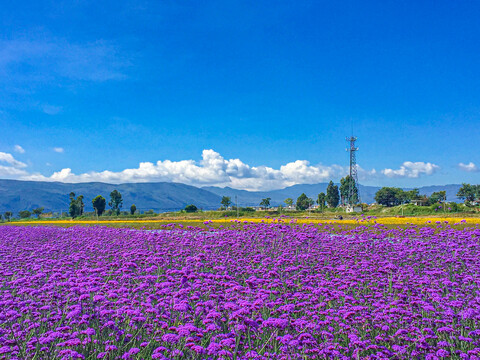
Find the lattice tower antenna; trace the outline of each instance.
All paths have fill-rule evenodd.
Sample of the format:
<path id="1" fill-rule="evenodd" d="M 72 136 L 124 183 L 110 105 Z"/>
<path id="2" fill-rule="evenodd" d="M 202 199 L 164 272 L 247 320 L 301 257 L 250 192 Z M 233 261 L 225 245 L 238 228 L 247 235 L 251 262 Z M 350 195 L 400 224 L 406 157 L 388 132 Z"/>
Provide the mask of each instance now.
<path id="1" fill-rule="evenodd" d="M 349 172 L 350 178 L 355 181 L 350 181 L 349 185 L 348 198 L 348 204 L 353 205 L 360 202 L 360 198 L 358 182 L 358 176 L 356 160 L 356 153 L 358 149 L 355 144 L 357 137 L 352 136 L 345 138 L 349 147 L 345 150 L 349 152 L 350 158 L 350 165 Z M 357 191 L 357 195 L 355 198 L 355 186 Z"/>

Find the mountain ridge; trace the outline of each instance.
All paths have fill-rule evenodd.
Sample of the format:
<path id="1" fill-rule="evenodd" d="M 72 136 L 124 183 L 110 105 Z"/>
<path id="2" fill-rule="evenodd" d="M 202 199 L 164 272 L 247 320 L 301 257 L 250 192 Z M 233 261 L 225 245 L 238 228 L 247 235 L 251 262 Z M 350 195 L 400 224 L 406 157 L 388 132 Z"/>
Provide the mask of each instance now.
<path id="1" fill-rule="evenodd" d="M 198 207 L 205 210 L 219 209 L 222 196 L 230 196 L 234 205 L 236 195 L 239 206 L 258 206 L 263 198 L 270 197 L 272 206 L 283 204 L 286 198 L 296 199 L 300 194 L 304 193 L 315 200 L 319 192 L 325 192 L 328 183 L 308 184 L 299 184 L 281 189 L 266 191 L 255 191 L 239 190 L 228 187 L 223 188 L 211 186 L 199 187 L 179 183 L 165 182 L 113 184 L 99 182 L 81 183 L 44 182 L 0 179 L 0 213 L 11 211 L 15 214 L 22 210 L 31 210 L 37 207 L 44 207 L 46 211 L 63 212 L 68 211 L 70 192 L 74 192 L 78 195 L 84 195 L 85 211 L 93 211 L 91 200 L 98 195 L 104 196 L 108 202 L 110 192 L 115 189 L 121 192 L 123 199 L 123 209 L 128 210 L 131 204 L 135 204 L 138 210 L 143 211 L 151 209 L 157 212 L 177 211 L 189 204 L 194 204 Z M 420 194 L 430 195 L 433 191 L 447 190 L 447 201 L 458 201 L 456 194 L 461 186 L 460 184 L 449 184 L 445 185 L 435 185 L 419 187 Z M 359 184 L 359 191 L 362 202 L 373 203 L 375 193 L 381 187 L 371 186 L 366 186 Z"/>

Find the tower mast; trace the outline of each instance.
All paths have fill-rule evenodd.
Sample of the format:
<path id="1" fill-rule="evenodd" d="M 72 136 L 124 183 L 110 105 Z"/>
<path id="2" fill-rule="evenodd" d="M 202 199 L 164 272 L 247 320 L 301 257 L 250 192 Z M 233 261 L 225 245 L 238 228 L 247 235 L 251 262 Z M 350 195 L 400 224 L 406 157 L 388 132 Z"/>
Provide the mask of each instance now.
<path id="1" fill-rule="evenodd" d="M 355 144 L 357 137 L 352 136 L 346 138 L 348 146 L 347 150 L 350 156 L 350 161 L 349 174 L 350 178 L 347 203 L 350 205 L 353 205 L 360 202 L 359 190 L 358 185 L 358 176 L 356 160 L 356 152 L 358 149 Z M 355 189 L 357 193 L 355 197 L 355 195 Z"/>

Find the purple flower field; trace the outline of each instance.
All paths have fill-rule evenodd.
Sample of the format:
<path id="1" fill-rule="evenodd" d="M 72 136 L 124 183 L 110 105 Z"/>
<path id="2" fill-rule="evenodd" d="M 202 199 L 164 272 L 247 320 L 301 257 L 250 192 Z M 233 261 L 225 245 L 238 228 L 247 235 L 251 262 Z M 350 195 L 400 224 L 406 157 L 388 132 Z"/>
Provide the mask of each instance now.
<path id="1" fill-rule="evenodd" d="M 471 228 L 460 230 L 410 227 L 392 230 L 360 227 L 352 231 L 334 232 L 313 225 L 249 224 L 243 230 L 235 229 L 206 230 L 176 228 L 172 230 L 151 232 L 139 230 L 98 227 L 0 227 L 0 359 L 358 359 L 480 359 L 480 229 Z"/>

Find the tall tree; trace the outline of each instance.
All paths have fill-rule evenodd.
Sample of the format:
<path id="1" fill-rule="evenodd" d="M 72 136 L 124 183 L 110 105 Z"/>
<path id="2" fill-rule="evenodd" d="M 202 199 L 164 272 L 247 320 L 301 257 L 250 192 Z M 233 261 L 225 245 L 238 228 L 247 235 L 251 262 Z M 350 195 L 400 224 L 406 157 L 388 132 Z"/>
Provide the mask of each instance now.
<path id="1" fill-rule="evenodd" d="M 75 218 L 77 215 L 77 206 L 74 192 L 71 192 L 69 195 L 70 202 L 69 207 L 69 215 L 73 218 Z"/>
<path id="2" fill-rule="evenodd" d="M 375 195 L 375 200 L 378 204 L 383 205 L 389 207 L 393 206 L 397 206 L 407 201 L 407 195 L 402 189 L 394 187 L 383 187 L 377 191 Z"/>
<path id="3" fill-rule="evenodd" d="M 325 207 L 326 199 L 326 194 L 322 192 L 318 194 L 317 203 L 319 206 L 321 211 L 323 211 Z"/>
<path id="4" fill-rule="evenodd" d="M 422 198 L 423 197 L 419 194 L 419 190 L 418 188 L 414 188 L 414 189 L 407 191 L 403 192 L 405 193 L 406 201 L 409 202 L 413 200 L 418 200 Z"/>
<path id="5" fill-rule="evenodd" d="M 356 183 L 354 179 L 349 175 L 347 175 L 347 176 L 341 179 L 340 182 L 340 194 L 341 202 L 343 205 L 350 204 L 350 203 L 355 204 L 359 202 L 358 192 L 358 188 Z M 349 197 L 350 186 L 353 186 L 353 195 L 351 199 Z"/>
<path id="6" fill-rule="evenodd" d="M 439 191 L 437 192 L 433 192 L 428 199 L 428 202 L 431 204 L 439 203 L 440 202 L 446 201 L 446 191 Z"/>
<path id="7" fill-rule="evenodd" d="M 260 207 L 264 207 L 262 208 L 267 209 L 270 207 L 270 202 L 271 198 L 269 197 L 262 199 L 262 201 L 260 203 Z"/>
<path id="8" fill-rule="evenodd" d="M 293 205 L 293 200 L 292 198 L 288 198 L 284 200 L 284 202 L 288 207 L 292 207 Z"/>
<path id="9" fill-rule="evenodd" d="M 77 205 L 79 212 L 80 217 L 82 214 L 83 216 L 84 210 L 84 205 L 83 200 L 84 196 L 83 195 L 79 195 L 77 198 Z"/>
<path id="10" fill-rule="evenodd" d="M 333 181 L 330 181 L 327 187 L 326 194 L 326 201 L 329 207 L 334 208 L 338 206 L 340 199 L 338 187 L 337 185 L 334 185 Z"/>
<path id="11" fill-rule="evenodd" d="M 314 202 L 313 200 L 307 197 L 305 193 L 303 193 L 297 198 L 296 205 L 296 209 L 299 210 L 303 210 L 301 211 L 308 209 Z"/>
<path id="12" fill-rule="evenodd" d="M 134 215 L 136 211 L 136 209 L 137 209 L 135 204 L 132 204 L 130 208 L 130 211 L 131 215 Z"/>
<path id="13" fill-rule="evenodd" d="M 104 212 L 106 207 L 106 200 L 103 196 L 99 195 L 92 200 L 92 204 L 97 216 L 101 216 Z"/>
<path id="14" fill-rule="evenodd" d="M 9 211 L 8 211 L 4 213 L 5 218 L 7 221 L 11 221 L 10 220 L 13 215 L 13 213 Z"/>
<path id="15" fill-rule="evenodd" d="M 464 200 L 465 204 L 469 204 L 473 202 L 477 198 L 479 197 L 479 186 L 477 185 L 473 185 L 465 183 L 463 183 L 462 186 L 457 193 L 457 197 L 463 200 Z"/>
<path id="16" fill-rule="evenodd" d="M 123 202 L 123 201 L 121 193 L 117 190 L 113 190 L 110 194 L 110 197 L 111 199 L 108 205 L 112 208 L 112 212 L 116 213 L 116 215 L 119 215 L 120 211 L 121 206 L 122 208 Z"/>
<path id="17" fill-rule="evenodd" d="M 69 213 L 72 218 L 74 218 L 83 214 L 84 206 L 83 199 L 83 195 L 79 195 L 76 199 L 74 194 L 76 193 L 72 192 L 69 194 L 70 202 L 69 209 Z"/>
<path id="18" fill-rule="evenodd" d="M 44 209 L 44 207 L 39 207 L 37 208 L 32 210 L 33 214 L 37 216 L 37 218 L 41 215 Z"/>
<path id="19" fill-rule="evenodd" d="M 232 204 L 231 197 L 225 196 L 223 196 L 221 201 L 221 205 L 226 209 L 228 209 L 231 205 Z"/>
<path id="20" fill-rule="evenodd" d="M 31 212 L 27 210 L 22 210 L 24 211 L 20 211 L 19 214 L 20 218 L 24 219 L 25 218 L 29 218 L 31 216 Z"/>

